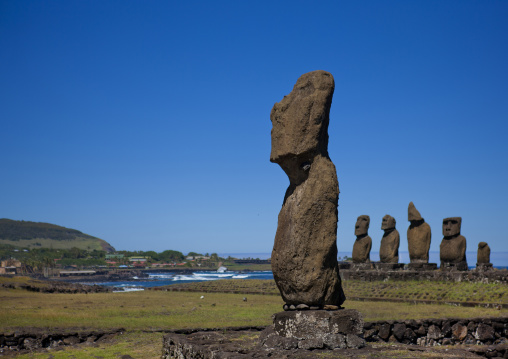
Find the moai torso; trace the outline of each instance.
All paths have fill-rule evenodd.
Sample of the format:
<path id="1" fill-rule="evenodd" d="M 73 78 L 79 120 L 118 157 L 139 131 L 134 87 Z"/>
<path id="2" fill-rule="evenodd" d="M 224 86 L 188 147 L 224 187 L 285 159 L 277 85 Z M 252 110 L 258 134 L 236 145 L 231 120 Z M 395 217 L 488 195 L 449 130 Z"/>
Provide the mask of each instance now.
<path id="1" fill-rule="evenodd" d="M 408 208 L 408 220 L 411 223 L 407 231 L 408 248 L 411 263 L 429 263 L 429 252 L 431 241 L 431 228 L 424 220 L 416 209 L 413 203 L 411 201 Z"/>
<path id="2" fill-rule="evenodd" d="M 381 229 L 383 229 L 385 232 L 381 240 L 380 250 L 379 252 L 380 258 L 380 262 L 385 263 L 398 263 L 399 258 L 398 251 L 399 246 L 400 242 L 400 237 L 399 233 L 395 228 L 396 223 L 394 218 L 386 214 L 383 218 Z"/>
<path id="3" fill-rule="evenodd" d="M 345 299 L 338 270 L 336 237 L 338 214 L 337 210 L 339 190 L 335 167 L 328 156 L 328 136 L 327 132 L 330 108 L 334 89 L 334 81 L 332 75 L 322 70 L 301 75 L 290 94 L 274 105 L 270 116 L 272 123 L 272 148 L 270 160 L 280 165 L 289 178 L 290 184 L 286 192 L 281 210 L 278 217 L 278 223 L 271 260 L 274 279 L 286 304 L 291 305 L 305 304 L 309 306 L 341 305 Z"/>

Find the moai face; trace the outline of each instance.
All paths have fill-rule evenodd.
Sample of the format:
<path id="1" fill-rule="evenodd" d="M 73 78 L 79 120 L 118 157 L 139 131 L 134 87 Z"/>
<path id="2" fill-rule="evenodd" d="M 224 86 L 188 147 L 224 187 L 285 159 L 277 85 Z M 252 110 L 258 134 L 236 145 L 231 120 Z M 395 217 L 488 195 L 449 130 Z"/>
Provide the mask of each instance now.
<path id="1" fill-rule="evenodd" d="M 357 218 L 357 221 L 355 227 L 355 234 L 356 236 L 365 235 L 369 232 L 368 231 L 370 223 L 370 217 L 367 215 L 362 215 Z"/>
<path id="2" fill-rule="evenodd" d="M 391 216 L 390 215 L 386 215 L 382 218 L 382 222 L 381 229 L 384 230 L 394 229 L 396 224 L 396 223 L 395 219 Z"/>
<path id="3" fill-rule="evenodd" d="M 444 237 L 451 237 L 456 236 L 460 234 L 461 226 L 461 217 L 449 217 L 451 218 L 447 218 L 443 219 L 443 233 Z"/>

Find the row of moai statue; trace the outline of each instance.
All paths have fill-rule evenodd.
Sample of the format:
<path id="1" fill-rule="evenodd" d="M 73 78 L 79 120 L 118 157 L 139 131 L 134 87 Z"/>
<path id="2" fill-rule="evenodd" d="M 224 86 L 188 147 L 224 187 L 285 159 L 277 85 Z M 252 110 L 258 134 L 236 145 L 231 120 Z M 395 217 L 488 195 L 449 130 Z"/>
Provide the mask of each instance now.
<path id="1" fill-rule="evenodd" d="M 408 248 L 410 258 L 409 269 L 437 269 L 437 264 L 429 263 L 429 252 L 431 241 L 431 228 L 422 217 L 411 201 L 408 207 L 408 220 L 410 224 L 407 231 Z M 451 217 L 443 219 L 443 239 L 440 245 L 440 253 L 441 269 L 468 270 L 466 256 L 466 238 L 461 235 L 461 217 Z M 382 220 L 381 228 L 384 232 L 381 242 L 379 252 L 381 268 L 384 264 L 391 264 L 394 269 L 400 261 L 398 252 L 400 241 L 400 235 L 396 228 L 396 219 L 389 215 L 385 215 Z M 370 253 L 372 246 L 372 240 L 368 234 L 370 219 L 369 215 L 360 215 L 357 220 L 355 227 L 356 240 L 353 247 L 352 259 L 355 264 L 370 263 Z M 486 242 L 480 242 L 478 247 L 477 262 L 477 269 L 487 269 L 492 267 L 490 260 L 490 248 Z M 399 267 L 404 266 L 399 263 Z"/>

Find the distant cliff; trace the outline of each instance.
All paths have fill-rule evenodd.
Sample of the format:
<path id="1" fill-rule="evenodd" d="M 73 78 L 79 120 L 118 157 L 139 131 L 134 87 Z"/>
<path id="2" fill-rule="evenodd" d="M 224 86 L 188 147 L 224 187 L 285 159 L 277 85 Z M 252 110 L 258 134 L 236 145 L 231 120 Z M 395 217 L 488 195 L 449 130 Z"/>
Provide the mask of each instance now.
<path id="1" fill-rule="evenodd" d="M 87 250 L 103 250 L 109 252 L 116 251 L 110 244 L 103 240 L 83 233 L 77 230 L 63 227 L 52 224 L 39 222 L 21 221 L 6 219 L 0 219 L 0 244 L 9 244 L 17 247 L 67 249 L 74 247 Z"/>

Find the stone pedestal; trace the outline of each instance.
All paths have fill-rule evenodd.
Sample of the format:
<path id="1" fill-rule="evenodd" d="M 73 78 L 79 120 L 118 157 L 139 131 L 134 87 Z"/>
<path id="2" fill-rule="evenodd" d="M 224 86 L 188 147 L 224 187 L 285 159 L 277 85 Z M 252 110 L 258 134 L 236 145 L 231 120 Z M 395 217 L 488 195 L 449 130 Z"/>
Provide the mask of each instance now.
<path id="1" fill-rule="evenodd" d="M 466 261 L 462 261 L 462 262 L 455 263 L 445 262 L 441 262 L 440 270 L 445 271 L 466 271 L 468 270 L 468 266 Z"/>
<path id="2" fill-rule="evenodd" d="M 364 323 L 360 313 L 356 310 L 350 309 L 343 309 L 334 311 L 319 310 L 291 311 L 280 312 L 273 315 L 273 325 L 267 328 L 263 333 L 261 337 L 261 344 L 266 347 L 290 349 L 313 349 L 360 348 L 365 346 L 365 342 L 363 338 L 363 329 Z"/>
<path id="3" fill-rule="evenodd" d="M 352 263 L 350 267 L 350 269 L 354 271 L 373 270 L 375 269 L 374 263 L 372 262 L 368 262 L 370 263 Z"/>
<path id="4" fill-rule="evenodd" d="M 339 269 L 350 269 L 352 265 L 352 263 L 350 262 L 349 262 L 342 261 L 338 262 L 338 265 Z"/>
<path id="5" fill-rule="evenodd" d="M 374 263 L 375 269 L 383 271 L 394 270 L 399 270 L 403 269 L 404 265 L 403 263 L 388 263 L 376 262 Z"/>
<path id="6" fill-rule="evenodd" d="M 485 271 L 492 270 L 493 268 L 493 264 L 491 263 L 477 263 L 476 266 L 477 271 Z"/>
<path id="7" fill-rule="evenodd" d="M 411 263 L 407 264 L 407 268 L 408 270 L 421 271 L 436 270 L 437 268 L 437 263 L 425 263 L 421 262 L 423 263 Z"/>

